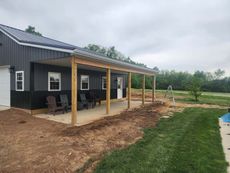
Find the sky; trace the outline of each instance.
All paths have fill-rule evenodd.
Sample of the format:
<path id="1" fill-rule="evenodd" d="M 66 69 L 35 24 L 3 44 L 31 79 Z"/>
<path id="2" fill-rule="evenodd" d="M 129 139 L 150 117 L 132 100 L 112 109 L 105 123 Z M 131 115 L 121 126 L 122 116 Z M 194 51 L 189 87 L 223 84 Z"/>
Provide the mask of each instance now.
<path id="1" fill-rule="evenodd" d="M 150 67 L 157 67 L 162 70 L 170 70 L 194 72 L 196 70 L 208 71 L 212 72 L 219 68 L 224 69 L 227 75 L 230 75 L 230 0 L 140 0 L 118 0 L 114 1 L 106 0 L 25 0 L 0 0 L 0 23 L 24 30 L 29 25 L 35 26 L 36 30 L 48 37 L 78 46 L 83 47 L 89 44 L 96 44 L 107 47 L 113 46 L 122 53 L 136 61 L 144 63 Z"/>

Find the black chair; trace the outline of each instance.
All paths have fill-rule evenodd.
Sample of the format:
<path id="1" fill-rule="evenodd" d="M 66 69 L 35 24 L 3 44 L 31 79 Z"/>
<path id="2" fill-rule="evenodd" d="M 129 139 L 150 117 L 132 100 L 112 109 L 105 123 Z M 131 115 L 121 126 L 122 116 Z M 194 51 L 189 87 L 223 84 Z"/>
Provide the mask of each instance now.
<path id="1" fill-rule="evenodd" d="M 82 95 L 81 93 L 79 99 L 80 99 L 78 103 L 78 109 L 80 110 L 86 108 L 88 109 L 89 107 L 89 103 L 87 99 L 86 100 L 86 95 L 82 93 Z"/>
<path id="2" fill-rule="evenodd" d="M 101 104 L 101 100 L 98 96 L 97 98 L 95 92 L 91 91 L 89 93 L 89 102 L 91 102 L 93 107 L 95 107 L 97 102 L 99 103 L 100 106 Z"/>
<path id="3" fill-rule="evenodd" d="M 88 94 L 88 100 L 91 104 L 93 108 L 94 107 L 96 106 L 96 99 L 95 95 L 93 91 L 90 91 Z"/>
<path id="4" fill-rule="evenodd" d="M 71 110 L 71 105 L 70 105 L 68 100 L 68 96 L 64 94 L 65 95 L 61 95 L 59 96 L 60 98 L 61 105 L 65 107 L 65 109 L 67 112 Z"/>

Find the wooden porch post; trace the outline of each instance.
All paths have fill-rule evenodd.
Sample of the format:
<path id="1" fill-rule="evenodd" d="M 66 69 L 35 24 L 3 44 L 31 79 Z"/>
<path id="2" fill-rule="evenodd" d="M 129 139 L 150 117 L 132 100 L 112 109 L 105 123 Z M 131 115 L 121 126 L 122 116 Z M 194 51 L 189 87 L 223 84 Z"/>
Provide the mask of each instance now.
<path id="1" fill-rule="evenodd" d="M 132 108 L 131 107 L 131 72 L 129 72 L 128 75 L 128 109 Z"/>
<path id="2" fill-rule="evenodd" d="M 71 96 L 72 100 L 72 105 L 71 110 L 72 108 L 71 112 L 72 110 L 71 119 L 71 123 L 73 127 L 77 122 L 77 65 L 75 61 L 75 60 L 74 56 L 71 61 L 71 65 L 72 69 L 71 68 L 72 74 L 71 84 L 72 86 L 71 90 L 72 98 Z"/>
<path id="3" fill-rule="evenodd" d="M 142 80 L 142 105 L 146 104 L 145 103 L 145 75 L 143 75 Z"/>
<path id="4" fill-rule="evenodd" d="M 112 69 L 108 68 L 106 70 L 106 114 L 109 114 L 110 112 L 110 96 L 111 88 L 110 90 L 111 82 L 111 70 Z"/>
<path id="5" fill-rule="evenodd" d="M 156 101 L 155 100 L 156 94 L 155 96 L 156 84 L 156 77 L 154 74 L 152 81 L 153 79 L 152 84 L 152 102 Z"/>

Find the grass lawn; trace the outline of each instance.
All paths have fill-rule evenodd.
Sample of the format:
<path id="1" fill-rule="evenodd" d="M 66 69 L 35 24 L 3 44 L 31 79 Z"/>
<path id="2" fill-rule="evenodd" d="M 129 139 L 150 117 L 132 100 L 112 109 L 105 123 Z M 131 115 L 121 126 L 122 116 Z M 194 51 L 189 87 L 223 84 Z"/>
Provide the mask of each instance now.
<path id="1" fill-rule="evenodd" d="M 126 172 L 145 173 L 151 172 L 156 173 L 226 173 L 227 165 L 224 157 L 218 123 L 218 116 L 224 114 L 226 110 L 214 109 L 192 108 L 187 108 L 181 113 L 176 113 L 171 119 L 161 119 L 155 128 L 144 129 L 144 138 L 137 143 L 125 149 L 121 150 L 115 151 L 105 156 L 105 157 L 99 164 L 96 169 L 95 173 L 105 172 L 122 173 Z"/>

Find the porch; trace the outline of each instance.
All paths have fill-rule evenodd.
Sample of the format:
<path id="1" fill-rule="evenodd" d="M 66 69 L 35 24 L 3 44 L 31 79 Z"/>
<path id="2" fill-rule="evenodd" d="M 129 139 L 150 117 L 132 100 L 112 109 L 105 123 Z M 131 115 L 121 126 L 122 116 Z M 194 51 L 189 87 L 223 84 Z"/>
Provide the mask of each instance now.
<path id="1" fill-rule="evenodd" d="M 108 116 L 114 115 L 125 109 L 129 109 L 136 106 L 131 100 L 131 87 L 132 79 L 131 75 L 134 73 L 142 75 L 142 101 L 137 104 L 145 105 L 145 76 L 152 76 L 152 103 L 155 99 L 156 73 L 154 70 L 144 67 L 142 67 L 124 62 L 119 61 L 88 52 L 82 52 L 82 50 L 75 50 L 71 57 L 66 57 L 62 58 L 45 60 L 36 62 L 36 63 L 52 65 L 66 67 L 70 68 L 71 72 L 71 99 L 72 107 L 71 113 L 65 116 L 66 120 L 63 119 L 64 122 L 73 124 L 71 126 L 83 124 L 88 122 L 86 117 L 91 117 L 90 120 L 95 120 L 99 117 L 107 115 Z M 97 107 L 98 110 L 93 109 L 91 115 L 90 110 L 85 116 L 83 115 L 85 111 L 77 111 L 79 89 L 82 90 L 82 83 L 79 86 L 79 82 L 83 81 L 79 79 L 79 73 L 78 75 L 80 69 L 90 69 L 94 71 L 100 71 L 104 73 L 105 81 L 105 101 L 104 105 L 99 108 Z M 112 75 L 110 75 L 115 73 L 127 75 L 127 101 L 121 105 L 117 104 L 112 105 L 111 101 L 112 97 L 111 93 L 113 84 Z M 122 84 L 117 82 L 116 90 L 122 90 Z M 117 93 L 117 99 L 122 98 L 122 94 L 120 98 Z M 85 118 L 78 118 L 82 115 Z M 95 118 L 91 118 L 93 114 Z M 94 115 L 97 111 L 97 115 Z M 59 118 L 61 119 L 61 115 Z"/>
<path id="2" fill-rule="evenodd" d="M 116 115 L 127 109 L 128 105 L 128 101 L 123 99 L 122 100 L 118 100 L 111 102 L 111 105 L 110 114 L 106 114 L 105 110 L 106 108 L 106 103 L 104 102 L 103 101 L 101 105 L 98 105 L 94 108 L 86 109 L 78 111 L 77 122 L 75 125 L 80 126 L 91 123 L 92 122 L 96 120 L 100 119 L 104 117 Z M 35 116 L 41 118 L 42 118 L 58 122 L 67 124 L 71 124 L 71 112 L 70 112 L 63 114 L 61 113 L 54 116 L 51 114 L 39 114 Z M 139 107 L 142 105 L 142 101 L 131 101 L 131 107 L 129 108 L 134 108 Z"/>

